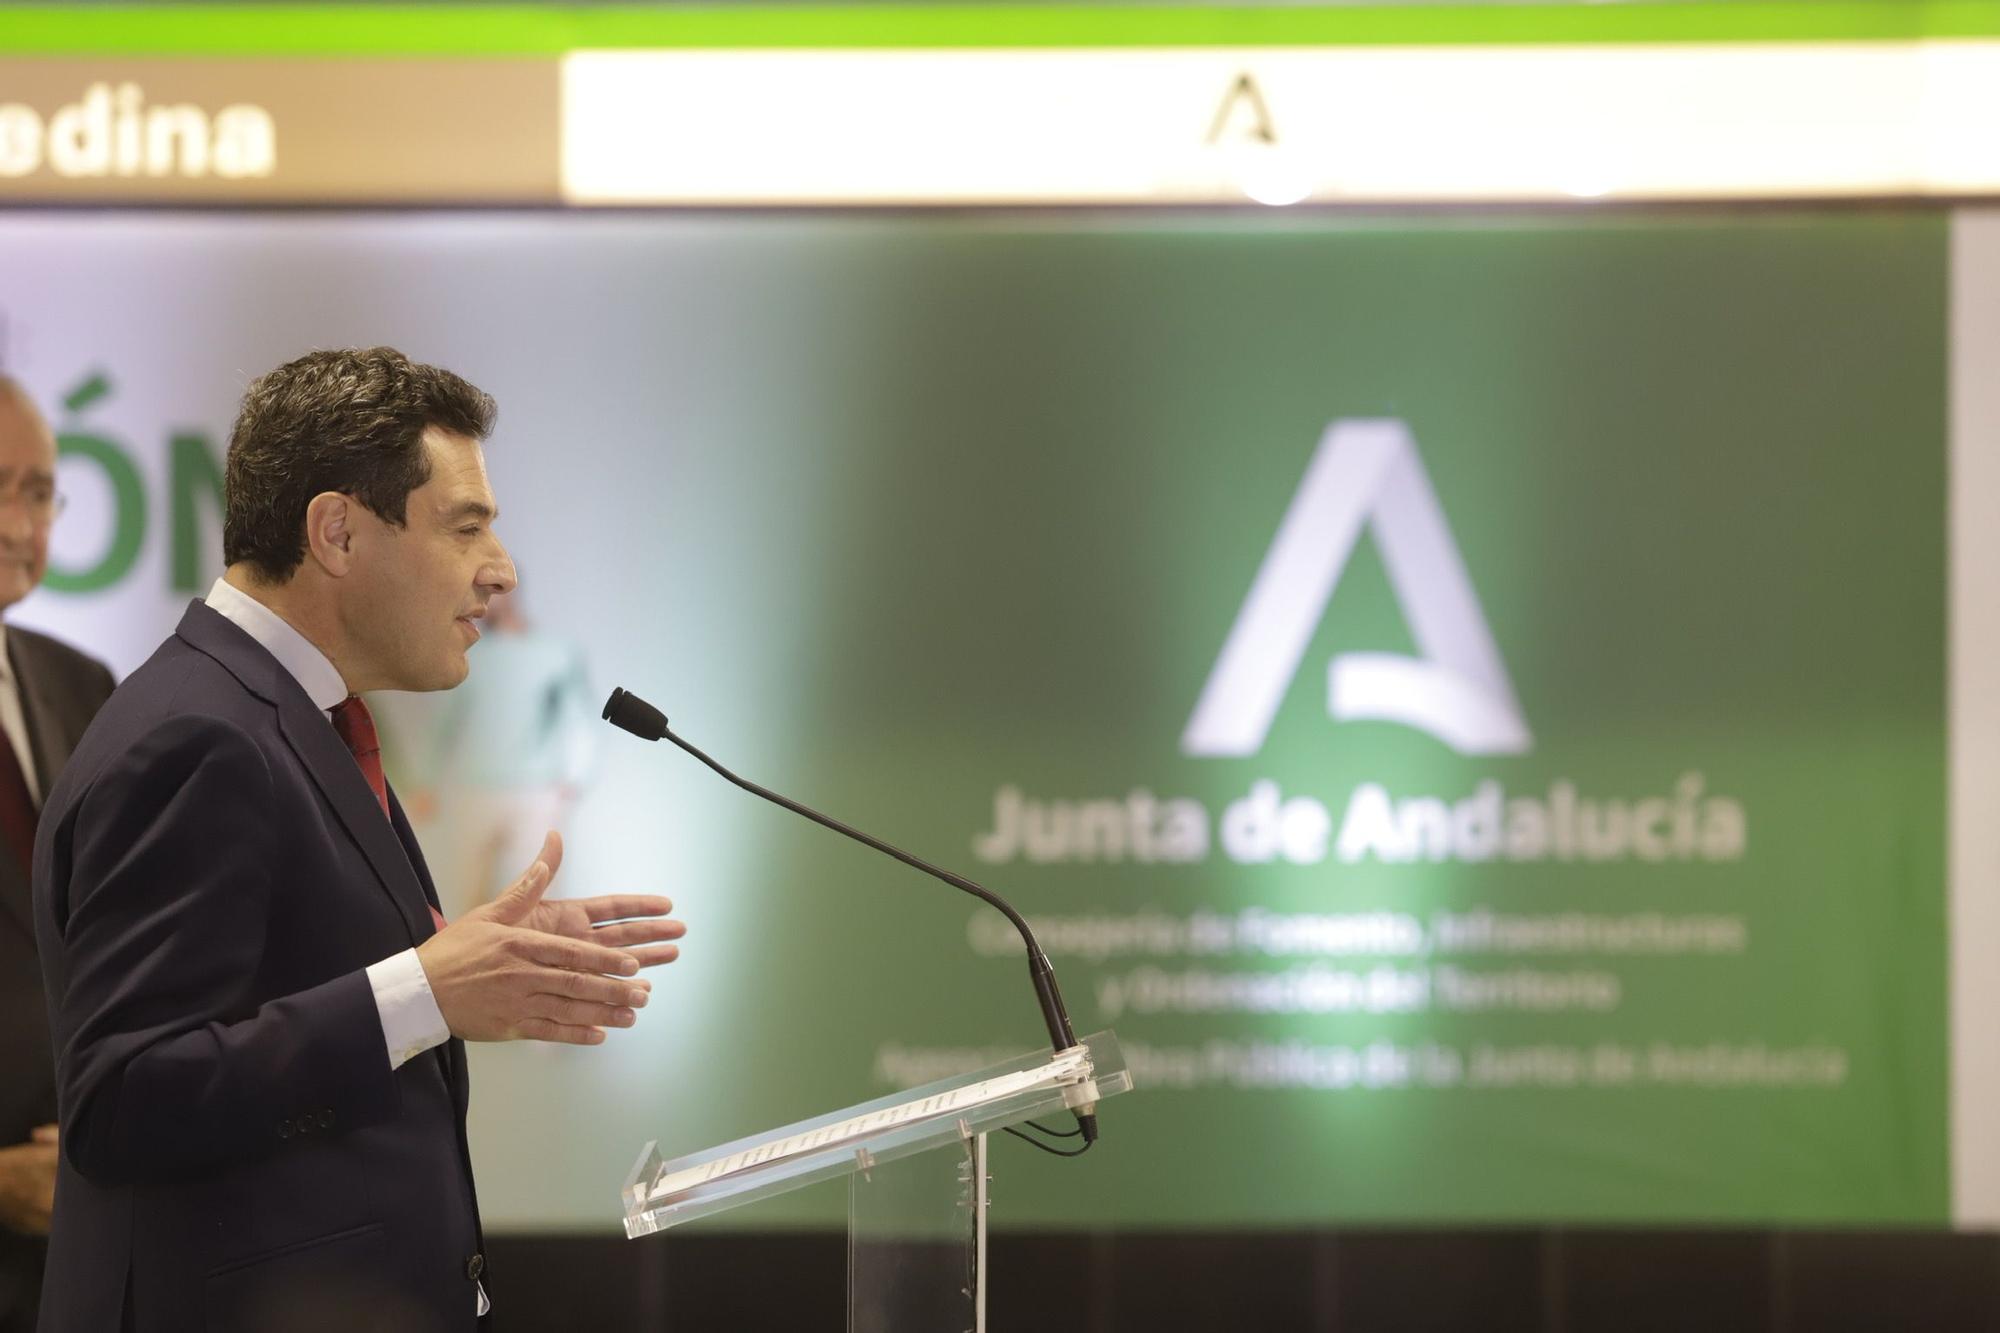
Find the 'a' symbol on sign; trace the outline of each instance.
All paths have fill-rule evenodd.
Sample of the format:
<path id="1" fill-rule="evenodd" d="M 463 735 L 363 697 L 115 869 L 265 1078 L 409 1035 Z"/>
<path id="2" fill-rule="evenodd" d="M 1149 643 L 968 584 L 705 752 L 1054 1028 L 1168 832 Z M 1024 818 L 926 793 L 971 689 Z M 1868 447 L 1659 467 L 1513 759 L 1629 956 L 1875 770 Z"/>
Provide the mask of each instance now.
<path id="1" fill-rule="evenodd" d="M 1276 130 L 1266 102 L 1258 85 L 1250 73 L 1246 71 L 1240 74 L 1225 94 L 1214 118 L 1206 143 L 1210 146 L 1218 145 L 1227 137 L 1241 136 L 1268 145 L 1277 143 Z M 1233 124 L 1247 115 L 1248 125 L 1241 131 L 1233 130 Z"/>
<path id="2" fill-rule="evenodd" d="M 1333 656 L 1328 668 L 1328 712 L 1336 719 L 1393 721 L 1427 732 L 1465 755 L 1525 753 L 1533 742 L 1440 504 L 1405 424 L 1398 420 L 1338 420 L 1328 427 L 1283 518 L 1182 735 L 1182 751 L 1193 756 L 1221 757 L 1254 755 L 1262 745 L 1364 527 L 1372 530 L 1393 592 L 1408 624 L 1418 656 L 1354 651 Z"/>

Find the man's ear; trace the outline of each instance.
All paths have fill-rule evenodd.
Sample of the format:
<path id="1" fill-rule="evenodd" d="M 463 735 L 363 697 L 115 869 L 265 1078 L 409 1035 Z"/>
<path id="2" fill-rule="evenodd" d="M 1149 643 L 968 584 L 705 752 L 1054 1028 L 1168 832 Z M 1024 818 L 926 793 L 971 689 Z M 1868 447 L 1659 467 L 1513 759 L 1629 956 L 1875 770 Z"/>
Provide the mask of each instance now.
<path id="1" fill-rule="evenodd" d="M 336 492 L 322 492 L 310 501 L 306 512 L 305 531 L 307 554 L 331 577 L 342 577 L 350 571 L 353 563 L 356 513 L 357 505 L 349 496 Z"/>

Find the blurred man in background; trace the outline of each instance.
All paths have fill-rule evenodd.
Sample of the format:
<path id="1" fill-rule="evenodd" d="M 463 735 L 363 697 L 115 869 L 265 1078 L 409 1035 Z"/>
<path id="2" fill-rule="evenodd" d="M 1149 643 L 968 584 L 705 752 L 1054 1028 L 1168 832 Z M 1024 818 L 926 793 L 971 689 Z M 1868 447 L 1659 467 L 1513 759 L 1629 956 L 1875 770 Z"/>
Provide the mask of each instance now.
<path id="1" fill-rule="evenodd" d="M 34 1329 L 52 1207 L 58 1150 L 54 1064 L 31 917 L 29 862 L 40 804 L 54 777 L 115 683 L 106 666 L 46 636 L 0 622 L 0 803 L 0 1333 L 27 1333 Z M 60 504 L 55 487 L 56 444 L 49 427 L 18 384 L 0 374 L 0 613 L 31 593 L 46 572 L 51 526 Z"/>
<path id="2" fill-rule="evenodd" d="M 413 825 L 444 893 L 447 916 L 459 914 L 505 889 L 517 867 L 530 862 L 547 830 L 562 830 L 593 770 L 602 724 L 581 644 L 529 621 L 518 589 L 490 599 L 478 670 L 463 685 L 443 695 L 390 695 L 381 702 L 398 713 L 399 728 L 385 727 L 385 766 L 413 796 L 409 803 Z M 421 705 L 435 700 L 442 706 L 420 713 Z"/>

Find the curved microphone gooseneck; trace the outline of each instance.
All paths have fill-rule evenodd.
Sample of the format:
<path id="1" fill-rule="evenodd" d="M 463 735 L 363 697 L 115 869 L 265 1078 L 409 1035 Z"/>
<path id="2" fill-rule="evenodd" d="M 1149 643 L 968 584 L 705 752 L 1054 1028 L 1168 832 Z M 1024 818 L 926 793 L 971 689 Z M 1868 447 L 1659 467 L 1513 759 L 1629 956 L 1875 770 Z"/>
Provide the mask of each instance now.
<path id="1" fill-rule="evenodd" d="M 942 881 L 995 907 L 1015 926 L 1026 947 L 1031 977 L 1054 1050 L 1058 1053 L 1079 1045 L 1049 962 L 1026 920 L 1006 900 L 970 879 L 937 866 L 829 816 L 737 775 L 673 732 L 663 712 L 621 688 L 614 688 L 602 712 L 603 719 L 647 741 L 667 739 L 734 785 Z M 1098 1138 L 1094 1104 L 1087 1104 L 1076 1111 L 1086 1147 Z"/>

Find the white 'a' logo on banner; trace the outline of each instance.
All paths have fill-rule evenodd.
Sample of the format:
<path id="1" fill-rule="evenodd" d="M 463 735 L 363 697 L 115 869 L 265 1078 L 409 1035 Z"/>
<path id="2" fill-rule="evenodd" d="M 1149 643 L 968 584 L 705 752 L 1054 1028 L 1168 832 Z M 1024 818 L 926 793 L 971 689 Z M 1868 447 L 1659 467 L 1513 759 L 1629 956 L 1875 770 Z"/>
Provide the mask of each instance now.
<path id="1" fill-rule="evenodd" d="M 1418 656 L 1352 651 L 1334 656 L 1328 667 L 1328 708 L 1334 719 L 1393 721 L 1425 731 L 1464 755 L 1525 753 L 1532 740 L 1445 517 L 1407 427 L 1399 420 L 1337 420 L 1327 428 L 1272 542 L 1181 738 L 1183 753 L 1204 757 L 1244 757 L 1259 751 L 1365 525 L 1371 526 L 1392 589 L 1408 623 Z"/>

